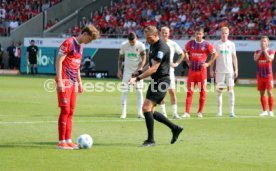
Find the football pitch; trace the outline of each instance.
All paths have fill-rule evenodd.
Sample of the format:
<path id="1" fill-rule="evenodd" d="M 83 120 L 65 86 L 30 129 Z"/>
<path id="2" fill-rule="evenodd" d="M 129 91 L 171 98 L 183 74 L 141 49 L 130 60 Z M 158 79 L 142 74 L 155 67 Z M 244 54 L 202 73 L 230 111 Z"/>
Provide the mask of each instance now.
<path id="1" fill-rule="evenodd" d="M 217 109 L 216 94 L 212 92 L 208 93 L 204 112 L 204 118 L 198 119 L 195 114 L 198 104 L 198 93 L 194 93 L 191 118 L 172 121 L 183 126 L 184 130 L 175 144 L 170 144 L 171 134 L 170 129 L 155 121 L 155 135 L 156 147 L 139 147 L 146 138 L 146 130 L 145 121 L 136 118 L 136 92 L 130 93 L 128 97 L 128 118 L 124 120 L 119 119 L 121 110 L 121 93 L 117 91 L 113 92 L 87 92 L 78 96 L 77 106 L 73 120 L 73 140 L 75 141 L 78 136 L 84 133 L 90 134 L 95 142 L 91 150 L 56 150 L 57 140 L 57 122 L 59 111 L 55 92 L 47 92 L 44 88 L 44 82 L 52 77 L 0 76 L 0 171 L 21 170 L 48 170 L 63 170 L 134 171 L 158 171 L 163 170 L 167 171 L 202 170 L 276 170 L 276 119 L 268 117 L 262 118 L 257 115 L 262 111 L 256 86 L 235 86 L 236 101 L 235 110 L 237 118 L 228 118 L 228 93 L 223 93 L 223 118 L 216 118 Z M 184 112 L 186 92 L 177 93 L 178 100 L 179 114 Z M 117 84 L 119 80 L 84 79 L 83 82 L 101 82 L 105 83 L 111 81 Z M 172 118 L 169 96 L 166 97 L 168 116 Z"/>

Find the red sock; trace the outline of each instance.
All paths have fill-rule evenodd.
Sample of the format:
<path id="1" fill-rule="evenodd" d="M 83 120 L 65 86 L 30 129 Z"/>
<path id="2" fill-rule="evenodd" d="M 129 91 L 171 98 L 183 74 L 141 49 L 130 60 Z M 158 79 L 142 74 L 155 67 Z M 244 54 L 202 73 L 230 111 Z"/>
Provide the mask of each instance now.
<path id="1" fill-rule="evenodd" d="M 268 97 L 269 109 L 271 111 L 273 111 L 274 105 L 274 98 L 275 97 L 272 96 Z"/>
<path id="2" fill-rule="evenodd" d="M 206 94 L 205 90 L 201 90 L 200 92 L 199 105 L 198 114 L 199 112 L 202 113 L 204 106 L 206 98 Z"/>
<path id="3" fill-rule="evenodd" d="M 264 111 L 268 110 L 266 108 L 266 97 L 265 96 L 261 96 L 260 98 L 263 110 Z"/>
<path id="4" fill-rule="evenodd" d="M 67 140 L 71 139 L 72 125 L 72 118 L 74 113 L 74 109 L 71 109 L 67 119 L 66 125 L 66 129 L 65 138 Z"/>
<path id="5" fill-rule="evenodd" d="M 193 92 L 192 90 L 188 90 L 186 100 L 186 113 L 189 113 L 190 115 L 190 110 L 192 102 Z"/>
<path id="6" fill-rule="evenodd" d="M 70 108 L 68 107 L 60 107 L 60 114 L 58 122 L 58 128 L 59 136 L 59 140 L 65 140 L 65 136 L 66 130 L 67 119 L 70 113 Z"/>

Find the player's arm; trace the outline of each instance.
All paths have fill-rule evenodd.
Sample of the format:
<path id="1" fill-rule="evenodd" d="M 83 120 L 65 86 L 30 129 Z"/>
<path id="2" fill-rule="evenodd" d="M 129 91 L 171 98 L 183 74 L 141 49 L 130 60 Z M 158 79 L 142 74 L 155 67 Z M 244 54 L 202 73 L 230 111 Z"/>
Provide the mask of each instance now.
<path id="1" fill-rule="evenodd" d="M 175 67 L 174 68 L 178 66 L 183 60 L 185 57 L 185 53 L 183 52 L 180 54 L 178 54 L 177 61 L 175 63 L 171 63 L 171 67 Z"/>
<path id="2" fill-rule="evenodd" d="M 264 53 L 267 60 L 268 61 L 272 61 L 274 58 L 275 52 L 274 52 L 270 54 L 269 54 L 268 50 L 265 50 Z"/>
<path id="3" fill-rule="evenodd" d="M 236 79 L 238 76 L 238 62 L 236 54 L 232 54 L 232 59 L 234 67 L 234 75 Z"/>
<path id="4" fill-rule="evenodd" d="M 59 54 L 56 60 L 56 70 L 57 86 L 57 91 L 62 92 L 64 92 L 65 88 L 64 90 L 64 86 L 62 78 L 62 63 L 64 60 L 66 56 L 67 55 L 61 54 Z"/>
<path id="5" fill-rule="evenodd" d="M 214 76 L 214 66 L 215 62 L 213 62 L 210 66 L 210 70 L 209 74 L 210 72 L 210 77 L 213 78 Z"/>
<path id="6" fill-rule="evenodd" d="M 218 55 L 217 52 L 213 52 L 211 58 L 208 62 L 202 64 L 202 66 L 206 68 L 213 64 L 216 59 Z"/>
<path id="7" fill-rule="evenodd" d="M 258 51 L 254 53 L 254 61 L 258 61 L 259 57 L 260 58 L 262 51 Z"/>
<path id="8" fill-rule="evenodd" d="M 77 81 L 78 83 L 78 93 L 83 93 L 83 88 L 81 76 L 80 69 L 78 69 Z"/>
<path id="9" fill-rule="evenodd" d="M 122 64 L 124 60 L 124 54 L 122 54 L 120 53 L 118 57 L 118 67 L 117 76 L 120 80 L 122 77 Z"/>
<path id="10" fill-rule="evenodd" d="M 146 62 L 146 52 L 145 51 L 141 51 L 140 54 L 141 60 L 136 71 L 141 70 L 142 70 Z"/>
<path id="11" fill-rule="evenodd" d="M 140 79 L 144 79 L 150 76 L 157 71 L 157 70 L 161 63 L 160 62 L 160 61 L 153 60 L 153 63 L 151 67 L 150 67 L 146 70 L 140 75 L 136 76 L 138 77 L 132 78 L 129 80 L 129 84 L 134 84 L 136 82 L 142 80 Z"/>

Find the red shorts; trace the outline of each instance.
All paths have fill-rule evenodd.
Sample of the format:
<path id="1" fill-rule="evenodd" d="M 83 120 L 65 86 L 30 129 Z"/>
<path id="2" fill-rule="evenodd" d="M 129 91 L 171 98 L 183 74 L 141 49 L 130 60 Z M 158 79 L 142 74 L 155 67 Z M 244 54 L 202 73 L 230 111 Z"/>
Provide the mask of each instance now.
<path id="1" fill-rule="evenodd" d="M 273 89 L 274 85 L 273 81 L 273 77 L 265 78 L 261 78 L 257 76 L 258 89 L 259 91 L 263 91 L 267 89 Z"/>
<path id="2" fill-rule="evenodd" d="M 75 85 L 73 85 L 68 82 L 64 82 L 65 90 L 64 92 L 57 92 L 58 100 L 58 106 L 61 107 L 71 107 L 69 108 L 74 109 L 76 104 L 77 88 L 77 86 Z"/>
<path id="3" fill-rule="evenodd" d="M 198 85 L 200 89 L 206 88 L 207 82 L 207 74 L 206 70 L 194 72 L 189 70 L 187 83 L 188 89 L 190 89 L 194 87 L 196 85 Z"/>

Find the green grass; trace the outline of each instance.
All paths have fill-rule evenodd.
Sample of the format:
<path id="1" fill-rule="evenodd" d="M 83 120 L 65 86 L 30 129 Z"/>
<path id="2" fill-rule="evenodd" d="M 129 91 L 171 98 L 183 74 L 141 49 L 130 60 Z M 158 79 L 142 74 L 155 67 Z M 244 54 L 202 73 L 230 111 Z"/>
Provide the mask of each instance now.
<path id="1" fill-rule="evenodd" d="M 236 170 L 276 170 L 276 123 L 274 118 L 261 118 L 257 117 L 261 110 L 258 93 L 255 86 L 239 86 L 235 87 L 236 97 L 236 113 L 238 118 L 232 119 L 228 118 L 228 95 L 224 92 L 223 103 L 224 118 L 216 118 L 216 93 L 208 93 L 204 112 L 205 116 L 202 120 L 195 117 L 198 101 L 198 93 L 195 93 L 192 110 L 192 118 L 185 120 L 172 120 L 179 125 L 185 126 L 185 130 L 176 144 L 170 146 L 171 132 L 167 127 L 155 122 L 155 139 L 157 143 L 156 147 L 146 148 L 138 147 L 146 137 L 146 129 L 144 121 L 136 119 L 136 93 L 130 93 L 128 103 L 128 119 L 124 120 L 119 119 L 121 107 L 120 102 L 121 94 L 117 92 L 109 93 L 91 92 L 78 96 L 76 112 L 74 117 L 73 134 L 74 141 L 80 134 L 87 133 L 93 136 L 94 142 L 92 149 L 86 150 L 65 151 L 56 149 L 57 139 L 57 121 L 59 110 L 57 106 L 56 93 L 48 93 L 43 89 L 44 81 L 52 77 L 40 77 L 36 78 L 26 77 L 6 77 L 0 76 L 0 170 L 77 170 L 122 171 L 126 170 L 135 171 L 146 170 L 150 171 L 159 170 Z M 179 114 L 184 112 L 186 92 L 177 93 L 178 98 Z M 84 82 L 90 81 L 95 82 L 119 81 L 113 80 L 86 80 Z M 171 107 L 167 104 L 167 112 L 171 114 Z M 165 101 L 169 102 L 168 96 Z"/>

